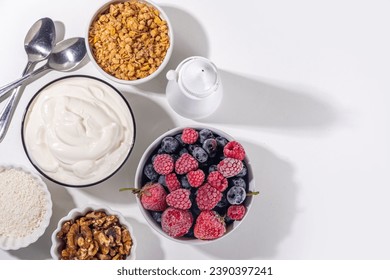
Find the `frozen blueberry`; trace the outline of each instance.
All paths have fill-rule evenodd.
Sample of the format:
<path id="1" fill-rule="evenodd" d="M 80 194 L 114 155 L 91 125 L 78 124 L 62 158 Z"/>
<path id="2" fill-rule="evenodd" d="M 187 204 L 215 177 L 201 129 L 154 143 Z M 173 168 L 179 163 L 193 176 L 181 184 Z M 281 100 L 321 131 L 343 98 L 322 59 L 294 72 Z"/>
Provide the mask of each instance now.
<path id="1" fill-rule="evenodd" d="M 152 217 L 157 223 L 161 223 L 161 218 L 162 214 L 163 213 L 159 212 L 152 211 L 150 212 Z"/>
<path id="2" fill-rule="evenodd" d="M 217 165 L 210 165 L 208 171 L 208 173 L 210 173 L 214 171 L 217 171 L 218 169 Z"/>
<path id="3" fill-rule="evenodd" d="M 182 188 L 187 189 L 191 189 L 191 185 L 190 185 L 186 176 L 187 175 L 185 175 L 181 177 L 180 180 L 182 187 Z"/>
<path id="4" fill-rule="evenodd" d="M 234 186 L 241 187 L 245 189 L 246 189 L 246 183 L 244 179 L 242 178 L 234 178 L 231 180 L 232 186 Z"/>
<path id="5" fill-rule="evenodd" d="M 177 134 L 176 136 L 175 134 L 175 139 L 178 141 L 181 146 L 184 146 L 185 144 L 182 140 L 182 134 Z"/>
<path id="6" fill-rule="evenodd" d="M 240 177 L 244 177 L 247 173 L 247 168 L 244 163 L 242 170 L 235 176 Z"/>
<path id="7" fill-rule="evenodd" d="M 157 180 L 159 176 L 157 172 L 154 169 L 152 164 L 150 163 L 146 165 L 144 169 L 144 173 L 148 179 L 152 181 L 156 181 Z"/>
<path id="8" fill-rule="evenodd" d="M 162 175 L 158 178 L 158 184 L 159 182 L 162 186 L 166 187 L 166 182 L 165 177 L 166 176 Z"/>
<path id="9" fill-rule="evenodd" d="M 227 199 L 229 203 L 233 205 L 237 205 L 243 203 L 246 197 L 246 192 L 244 188 L 242 187 L 236 186 L 234 186 L 230 188 L 227 193 Z"/>
<path id="10" fill-rule="evenodd" d="M 207 129 L 203 129 L 199 131 L 199 140 L 202 145 L 203 143 L 206 139 L 214 138 L 213 132 L 211 130 Z"/>
<path id="11" fill-rule="evenodd" d="M 189 152 L 192 154 L 195 149 L 195 148 L 200 147 L 198 145 L 190 144 L 191 145 L 187 145 L 189 146 L 187 147 Z"/>
<path id="12" fill-rule="evenodd" d="M 205 163 L 208 159 L 208 155 L 204 149 L 198 146 L 197 147 L 196 146 L 192 152 L 193 157 L 199 162 L 201 163 Z"/>
<path id="13" fill-rule="evenodd" d="M 217 141 L 219 147 L 223 148 L 228 142 L 229 141 L 225 138 L 221 136 L 217 136 L 219 137 L 216 137 L 216 141 Z"/>
<path id="14" fill-rule="evenodd" d="M 179 154 L 180 156 L 186 153 L 190 153 L 189 152 L 186 148 L 182 148 L 179 152 Z"/>
<path id="15" fill-rule="evenodd" d="M 161 148 L 167 153 L 173 153 L 178 150 L 180 144 L 179 144 L 178 140 L 173 137 L 169 136 L 163 138 L 161 144 Z"/>
<path id="16" fill-rule="evenodd" d="M 209 138 L 204 141 L 202 146 L 205 151 L 211 156 L 209 157 L 214 157 L 216 155 L 217 149 L 217 141 L 213 138 Z"/>

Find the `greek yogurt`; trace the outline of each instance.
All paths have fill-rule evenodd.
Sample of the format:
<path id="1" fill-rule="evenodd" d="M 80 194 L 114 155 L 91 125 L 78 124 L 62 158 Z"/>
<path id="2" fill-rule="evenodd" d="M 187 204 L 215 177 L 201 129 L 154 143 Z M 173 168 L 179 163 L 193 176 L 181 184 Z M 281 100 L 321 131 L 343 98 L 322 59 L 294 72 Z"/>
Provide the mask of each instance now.
<path id="1" fill-rule="evenodd" d="M 110 86 L 96 79 L 89 77 L 71 77 L 58 80 L 42 89 L 33 100 L 25 116 L 24 125 L 24 144 L 28 155 L 33 164 L 48 177 L 53 180 L 65 185 L 90 185 L 101 181 L 113 174 L 125 161 L 134 143 L 134 120 L 128 105 L 119 93 Z"/>

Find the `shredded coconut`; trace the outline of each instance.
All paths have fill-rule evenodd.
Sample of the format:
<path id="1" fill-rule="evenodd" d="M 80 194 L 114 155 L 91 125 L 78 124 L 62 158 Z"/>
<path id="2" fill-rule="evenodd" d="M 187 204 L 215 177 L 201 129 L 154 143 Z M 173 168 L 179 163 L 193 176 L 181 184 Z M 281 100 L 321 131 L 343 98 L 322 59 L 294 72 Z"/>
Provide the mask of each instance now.
<path id="1" fill-rule="evenodd" d="M 45 194 L 43 189 L 39 187 L 39 184 L 34 177 L 20 170 L 14 169 L 0 169 L 0 236 L 4 236 L 18 238 L 26 236 L 32 233 L 41 223 L 46 212 L 45 205 Z"/>

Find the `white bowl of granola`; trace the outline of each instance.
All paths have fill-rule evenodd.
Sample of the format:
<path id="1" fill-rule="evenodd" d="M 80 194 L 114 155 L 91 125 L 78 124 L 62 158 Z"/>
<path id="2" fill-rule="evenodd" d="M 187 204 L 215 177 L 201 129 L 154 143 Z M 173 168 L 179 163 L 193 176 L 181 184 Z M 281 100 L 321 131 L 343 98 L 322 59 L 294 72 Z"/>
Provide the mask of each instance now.
<path id="1" fill-rule="evenodd" d="M 52 234 L 51 238 L 52 242 L 50 253 L 54 260 L 134 260 L 136 257 L 136 243 L 132 226 L 127 222 L 121 213 L 106 206 L 90 205 L 72 209 L 68 215 L 59 220 L 57 228 Z"/>
<path id="2" fill-rule="evenodd" d="M 172 26 L 169 19 L 164 11 L 157 5 L 151 1 L 139 0 L 114 0 L 105 4 L 96 11 L 89 22 L 86 34 L 86 40 L 87 52 L 93 65 L 106 77 L 116 82 L 131 85 L 137 85 L 149 81 L 158 75 L 163 69 L 169 61 L 173 47 L 173 35 Z"/>

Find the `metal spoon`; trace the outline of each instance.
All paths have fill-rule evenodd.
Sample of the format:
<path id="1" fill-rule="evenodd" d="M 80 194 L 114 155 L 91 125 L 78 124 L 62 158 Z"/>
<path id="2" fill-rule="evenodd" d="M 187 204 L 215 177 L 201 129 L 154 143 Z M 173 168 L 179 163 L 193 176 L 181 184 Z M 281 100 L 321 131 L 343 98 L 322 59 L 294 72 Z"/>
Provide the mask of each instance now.
<path id="1" fill-rule="evenodd" d="M 51 53 L 56 39 L 55 24 L 50 18 L 42 18 L 33 24 L 27 34 L 24 41 L 24 47 L 27 54 L 28 62 L 23 72 L 23 76 L 31 72 L 36 64 L 37 63 L 47 58 Z M 0 142 L 3 140 L 7 130 L 20 97 L 22 89 L 21 87 L 14 90 L 0 114 Z"/>
<path id="2" fill-rule="evenodd" d="M 49 58 L 46 64 L 32 72 L 22 77 L 11 83 L 0 88 L 0 98 L 9 91 L 28 81 L 37 75 L 45 71 L 51 70 L 62 71 L 69 71 L 75 68 L 82 62 L 86 55 L 86 49 L 85 42 L 84 38 L 79 37 L 75 37 L 59 42 L 53 49 L 52 53 Z"/>

